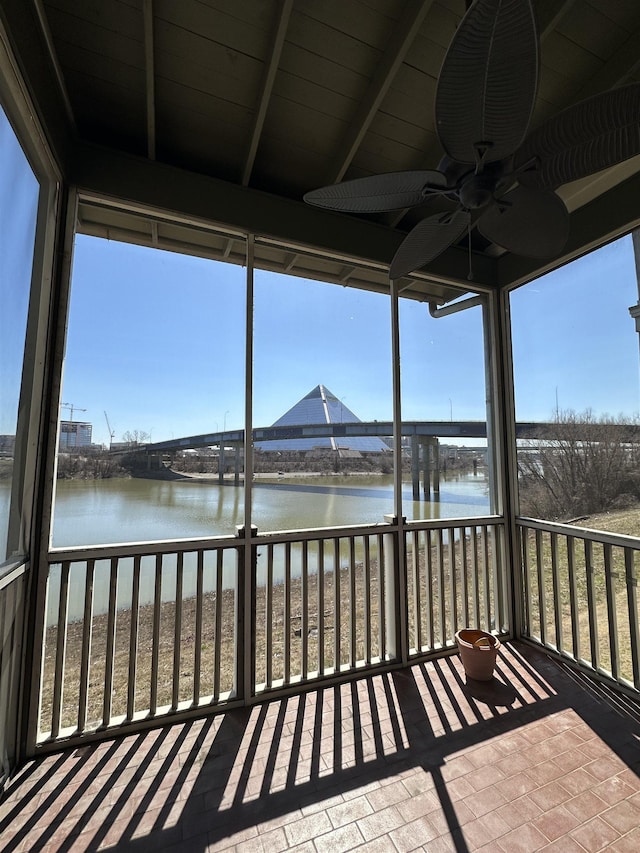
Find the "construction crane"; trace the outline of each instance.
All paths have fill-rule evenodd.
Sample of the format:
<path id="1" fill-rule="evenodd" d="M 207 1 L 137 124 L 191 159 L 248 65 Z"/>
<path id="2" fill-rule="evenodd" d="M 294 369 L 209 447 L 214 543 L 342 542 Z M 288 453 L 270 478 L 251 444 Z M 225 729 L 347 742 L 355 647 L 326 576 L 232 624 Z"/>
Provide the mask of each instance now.
<path id="1" fill-rule="evenodd" d="M 73 414 L 74 410 L 77 411 L 86 412 L 88 409 L 76 407 L 72 404 L 63 403 L 60 408 L 65 408 L 69 409 L 70 413 L 69 420 L 71 424 L 73 421 Z"/>
<path id="2" fill-rule="evenodd" d="M 109 435 L 109 450 L 111 450 L 114 434 L 115 436 L 115 431 L 112 430 L 109 421 L 106 410 L 104 413 Z"/>

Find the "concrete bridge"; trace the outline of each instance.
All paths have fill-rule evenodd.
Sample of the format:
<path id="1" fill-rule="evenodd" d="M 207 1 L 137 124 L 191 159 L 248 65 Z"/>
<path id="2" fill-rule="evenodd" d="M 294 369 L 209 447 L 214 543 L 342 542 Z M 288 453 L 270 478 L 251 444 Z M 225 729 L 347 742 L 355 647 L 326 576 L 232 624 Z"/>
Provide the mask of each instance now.
<path id="1" fill-rule="evenodd" d="M 333 423 L 255 428 L 253 432 L 253 441 L 256 446 L 262 441 L 319 438 L 331 437 L 335 439 L 366 436 L 389 437 L 393 435 L 393 424 L 390 420 L 367 422 Z M 486 438 L 486 421 L 402 421 L 401 432 L 403 437 L 431 437 L 440 439 L 455 438 Z M 206 447 L 219 447 L 224 444 L 231 446 L 244 442 L 244 430 L 226 430 L 152 443 L 139 447 L 150 452 L 169 452 Z M 534 438 L 548 435 L 554 424 L 539 422 L 525 422 L 516 424 L 516 437 L 528 437 Z"/>
<path id="2" fill-rule="evenodd" d="M 410 440 L 413 493 L 414 500 L 419 500 L 421 491 L 426 498 L 433 491 L 435 499 L 439 496 L 440 466 L 438 447 L 441 440 L 456 438 L 482 439 L 487 437 L 486 421 L 402 421 L 401 430 L 402 438 Z M 262 441 L 323 438 L 346 439 L 367 436 L 390 438 L 393 434 L 393 423 L 389 421 L 330 423 L 263 427 L 253 429 L 253 442 L 258 450 Z M 242 454 L 244 447 L 244 430 L 225 430 L 140 445 L 136 450 L 147 454 L 150 458 L 185 450 L 212 447 L 219 447 L 219 482 L 224 483 L 225 455 L 230 455 L 233 461 L 235 484 L 240 482 Z M 575 429 L 576 436 L 583 440 L 591 437 L 597 440 L 598 431 L 604 428 L 599 424 L 559 424 L 551 422 L 517 422 L 516 427 L 516 438 L 540 439 L 549 438 L 560 428 L 566 439 L 569 430 Z M 633 425 L 605 425 L 610 437 L 612 429 L 620 442 L 640 441 L 640 428 Z"/>

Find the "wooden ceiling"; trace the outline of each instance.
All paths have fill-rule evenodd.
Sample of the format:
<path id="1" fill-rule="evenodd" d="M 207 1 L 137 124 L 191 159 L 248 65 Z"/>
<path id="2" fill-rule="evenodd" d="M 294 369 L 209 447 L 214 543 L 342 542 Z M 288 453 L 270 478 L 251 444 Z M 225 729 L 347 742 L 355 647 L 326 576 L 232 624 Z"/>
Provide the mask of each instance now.
<path id="1" fill-rule="evenodd" d="M 299 203 L 305 191 L 332 182 L 383 172 L 437 167 L 442 153 L 434 128 L 434 94 L 441 62 L 467 5 L 460 0 L 3 0 L 5 23 L 21 50 L 19 29 L 27 24 L 40 32 L 38 48 L 47 67 L 49 94 L 55 91 L 74 140 L 115 152 L 221 181 L 232 186 L 274 197 Z M 640 2 L 633 0 L 534 0 L 541 45 L 541 75 L 532 127 L 576 101 L 609 88 L 640 79 Z M 559 190 L 573 215 L 567 259 L 635 224 L 638 158 L 620 167 Z M 498 266 L 488 267 L 498 284 L 525 278 L 548 267 L 508 257 L 476 236 L 473 245 L 483 276 L 482 258 L 495 259 Z M 369 226 L 381 226 L 393 247 L 422 216 L 435 212 L 443 201 L 432 201 L 416 210 L 359 217 Z M 434 276 L 462 277 L 452 261 L 467 254 L 463 248 L 453 248 L 433 266 Z M 25 57 L 36 100 L 44 104 L 43 72 Z M 322 213 L 322 217 L 343 223 L 347 234 L 354 216 Z"/>

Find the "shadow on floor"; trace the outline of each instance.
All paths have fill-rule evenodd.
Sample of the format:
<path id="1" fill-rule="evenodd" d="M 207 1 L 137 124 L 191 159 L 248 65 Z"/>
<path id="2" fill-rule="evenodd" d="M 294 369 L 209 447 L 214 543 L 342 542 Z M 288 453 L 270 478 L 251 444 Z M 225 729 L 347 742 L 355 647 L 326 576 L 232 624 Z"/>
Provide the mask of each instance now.
<path id="1" fill-rule="evenodd" d="M 484 772 L 491 780 L 491 760 L 513 749 L 520 729 L 571 708 L 636 775 L 640 772 L 640 711 L 636 703 L 539 652 L 519 644 L 503 645 L 492 682 L 467 682 L 457 657 L 448 657 L 333 687 L 327 687 L 194 721 L 92 745 L 29 763 L 12 783 L 0 811 L 0 840 L 14 850 L 210 850 L 244 842 L 257 851 L 257 825 L 261 833 L 278 829 L 291 848 L 327 831 L 327 803 L 349 803 L 362 805 L 363 791 L 372 814 L 364 815 L 359 831 L 375 837 L 374 817 L 392 807 L 394 784 L 402 778 L 413 797 L 402 813 L 409 819 L 420 798 L 430 797 L 431 822 L 424 831 L 438 831 L 458 853 L 469 851 L 458 803 L 452 799 L 452 785 L 461 775 Z M 482 755 L 475 751 L 470 765 L 469 753 L 487 743 L 487 768 L 478 767 Z"/>

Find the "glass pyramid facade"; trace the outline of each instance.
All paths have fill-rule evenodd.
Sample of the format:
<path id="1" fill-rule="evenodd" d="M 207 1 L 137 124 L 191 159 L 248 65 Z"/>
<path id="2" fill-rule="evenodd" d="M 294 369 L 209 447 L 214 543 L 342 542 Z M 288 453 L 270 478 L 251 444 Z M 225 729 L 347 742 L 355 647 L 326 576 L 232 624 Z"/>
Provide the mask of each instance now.
<path id="1" fill-rule="evenodd" d="M 276 421 L 272 427 L 317 425 L 328 424 L 353 424 L 362 422 L 345 404 L 323 385 L 318 385 Z M 259 451 L 309 451 L 318 449 L 358 451 L 364 453 L 373 453 L 390 452 L 390 447 L 381 438 L 373 436 L 337 436 L 316 437 L 272 440 L 260 442 L 256 446 Z"/>

